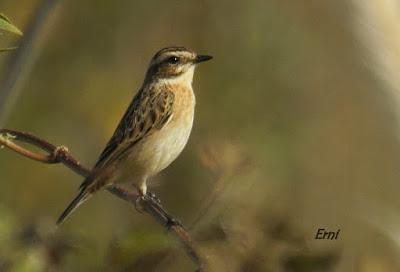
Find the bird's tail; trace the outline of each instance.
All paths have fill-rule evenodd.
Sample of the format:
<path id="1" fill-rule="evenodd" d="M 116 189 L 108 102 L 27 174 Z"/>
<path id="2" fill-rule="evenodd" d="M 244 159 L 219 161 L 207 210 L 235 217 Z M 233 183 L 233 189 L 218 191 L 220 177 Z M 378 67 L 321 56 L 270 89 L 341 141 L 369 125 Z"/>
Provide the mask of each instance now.
<path id="1" fill-rule="evenodd" d="M 70 213 L 71 213 L 79 206 L 89 198 L 91 194 L 85 189 L 87 188 L 82 188 L 78 195 L 77 195 L 63 212 L 57 221 L 57 225 L 58 225 L 62 224 Z"/>

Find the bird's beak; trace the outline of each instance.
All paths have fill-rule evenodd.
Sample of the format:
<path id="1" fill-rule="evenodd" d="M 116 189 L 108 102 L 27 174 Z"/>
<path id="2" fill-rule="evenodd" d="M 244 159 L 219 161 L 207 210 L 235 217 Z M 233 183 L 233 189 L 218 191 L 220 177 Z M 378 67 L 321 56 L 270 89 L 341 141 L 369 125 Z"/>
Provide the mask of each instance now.
<path id="1" fill-rule="evenodd" d="M 207 61 L 212 59 L 214 57 L 207 55 L 197 55 L 194 61 L 195 65 L 196 64 Z"/>

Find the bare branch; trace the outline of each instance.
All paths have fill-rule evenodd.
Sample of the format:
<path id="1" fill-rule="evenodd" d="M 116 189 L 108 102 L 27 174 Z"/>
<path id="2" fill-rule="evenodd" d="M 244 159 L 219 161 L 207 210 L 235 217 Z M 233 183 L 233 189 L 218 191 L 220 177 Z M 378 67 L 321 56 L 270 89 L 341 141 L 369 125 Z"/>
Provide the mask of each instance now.
<path id="1" fill-rule="evenodd" d="M 0 129 L 0 146 L 4 146 L 21 155 L 28 158 L 44 163 L 52 164 L 59 163 L 63 164 L 70 169 L 81 176 L 86 177 L 91 173 L 90 169 L 83 166 L 79 161 L 74 158 L 65 146 L 56 146 L 36 136 L 26 132 L 22 132 L 8 129 Z M 165 210 L 158 199 L 151 195 L 147 195 L 144 197 L 140 197 L 137 192 L 130 192 L 118 186 L 113 186 L 107 189 L 107 190 L 118 197 L 134 205 L 139 201 L 143 207 L 143 211 L 152 217 L 169 230 L 171 230 L 183 245 L 187 254 L 197 266 L 199 271 L 203 271 L 203 265 L 194 243 L 186 229 Z M 32 151 L 15 143 L 15 141 L 25 142 L 40 149 L 45 152 L 43 153 Z"/>

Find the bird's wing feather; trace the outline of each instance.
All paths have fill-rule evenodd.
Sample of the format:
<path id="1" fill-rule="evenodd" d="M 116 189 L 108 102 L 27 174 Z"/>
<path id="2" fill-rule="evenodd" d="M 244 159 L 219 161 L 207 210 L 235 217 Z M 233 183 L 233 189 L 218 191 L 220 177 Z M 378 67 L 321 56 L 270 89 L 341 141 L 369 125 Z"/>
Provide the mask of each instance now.
<path id="1" fill-rule="evenodd" d="M 101 154 L 95 166 L 93 173 L 95 175 L 118 159 L 122 157 L 124 153 L 129 150 L 147 136 L 154 132 L 154 131 L 162 129 L 172 115 L 172 108 L 174 100 L 174 93 L 170 91 L 167 88 L 161 89 L 148 88 L 150 89 L 141 89 L 136 95 L 121 120 L 117 128 Z M 93 176 L 88 178 L 82 183 L 81 188 L 86 187 L 94 181 Z"/>

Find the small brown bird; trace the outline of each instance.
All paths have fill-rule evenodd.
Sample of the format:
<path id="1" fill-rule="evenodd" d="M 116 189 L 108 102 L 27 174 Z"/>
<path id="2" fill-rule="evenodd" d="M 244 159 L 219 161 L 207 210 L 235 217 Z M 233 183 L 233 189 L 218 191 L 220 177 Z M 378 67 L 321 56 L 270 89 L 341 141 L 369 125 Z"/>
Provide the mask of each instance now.
<path id="1" fill-rule="evenodd" d="M 195 68 L 198 63 L 210 60 L 211 56 L 197 54 L 183 47 L 168 47 L 161 50 L 152 58 L 142 86 L 133 99 L 110 140 L 101 154 L 90 176 L 84 180 L 80 187 L 80 192 L 58 219 L 57 224 L 61 224 L 71 212 L 96 192 L 101 189 L 116 183 L 132 183 L 138 190 L 141 195 L 146 195 L 147 188 L 146 183 L 147 179 L 155 175 L 173 162 L 182 151 L 188 140 L 192 127 L 194 115 L 195 99 L 192 87 L 192 81 Z"/>

